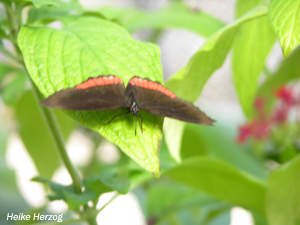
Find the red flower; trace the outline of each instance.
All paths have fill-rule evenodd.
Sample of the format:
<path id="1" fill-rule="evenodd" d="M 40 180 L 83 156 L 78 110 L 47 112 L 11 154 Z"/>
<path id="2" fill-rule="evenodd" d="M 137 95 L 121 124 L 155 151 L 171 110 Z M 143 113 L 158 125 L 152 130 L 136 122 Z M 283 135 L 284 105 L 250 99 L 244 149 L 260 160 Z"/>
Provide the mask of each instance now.
<path id="1" fill-rule="evenodd" d="M 260 140 L 268 138 L 271 130 L 271 126 L 270 122 L 266 121 L 254 120 L 249 123 L 244 125 L 239 128 L 239 134 L 238 132 L 237 142 L 240 143 L 244 143 L 248 138 L 252 137 L 258 140 Z"/>
<path id="2" fill-rule="evenodd" d="M 264 110 L 265 100 L 264 98 L 260 97 L 256 98 L 256 99 L 254 103 L 254 106 L 257 111 L 262 111 Z"/>
<path id="3" fill-rule="evenodd" d="M 280 107 L 276 108 L 272 117 L 272 120 L 276 123 L 282 123 L 286 122 L 290 108 L 290 106 L 288 105 L 281 105 Z"/>
<path id="4" fill-rule="evenodd" d="M 275 92 L 275 96 L 279 99 L 280 99 L 285 103 L 290 106 L 295 104 L 296 102 L 295 98 L 293 96 L 293 89 L 291 88 L 287 88 L 287 87 L 283 85 Z"/>
<path id="5" fill-rule="evenodd" d="M 256 98 L 256 99 L 254 103 L 254 106 L 258 113 L 259 118 L 260 120 L 264 120 L 266 119 L 265 108 L 265 99 L 261 97 L 260 97 Z"/>
<path id="6" fill-rule="evenodd" d="M 270 122 L 266 121 L 260 121 L 254 120 L 252 123 L 252 134 L 254 138 L 260 140 L 268 138 L 271 130 L 271 126 Z"/>
<path id="7" fill-rule="evenodd" d="M 239 130 L 237 140 L 238 143 L 243 143 L 250 137 L 252 132 L 252 128 L 251 124 L 244 124 L 246 125 L 241 125 L 243 126 L 239 127 Z"/>
<path id="8" fill-rule="evenodd" d="M 152 225 L 156 223 L 157 222 L 157 218 L 153 216 L 152 216 L 148 219 L 147 223 L 148 225 Z"/>

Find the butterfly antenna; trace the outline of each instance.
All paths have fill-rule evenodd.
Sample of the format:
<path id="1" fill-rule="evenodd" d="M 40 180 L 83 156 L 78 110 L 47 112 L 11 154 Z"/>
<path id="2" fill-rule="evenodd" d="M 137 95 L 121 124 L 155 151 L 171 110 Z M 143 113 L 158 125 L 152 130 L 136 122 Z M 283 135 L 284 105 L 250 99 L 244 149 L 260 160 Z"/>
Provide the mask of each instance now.
<path id="1" fill-rule="evenodd" d="M 118 117 L 126 115 L 130 113 L 130 111 L 128 111 L 128 112 L 114 116 L 115 117 L 111 117 L 113 118 L 111 119 L 106 123 L 102 124 L 105 125 L 106 125 L 113 121 L 116 117 Z"/>

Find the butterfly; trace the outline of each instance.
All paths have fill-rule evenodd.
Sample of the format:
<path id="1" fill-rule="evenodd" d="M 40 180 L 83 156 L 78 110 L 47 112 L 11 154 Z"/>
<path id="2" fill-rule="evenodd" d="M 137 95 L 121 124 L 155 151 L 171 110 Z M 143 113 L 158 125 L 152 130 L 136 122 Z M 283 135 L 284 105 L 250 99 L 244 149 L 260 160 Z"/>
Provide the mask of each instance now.
<path id="1" fill-rule="evenodd" d="M 42 106 L 60 109 L 69 110 L 115 110 L 123 108 L 127 108 L 127 112 L 119 115 L 115 116 L 105 124 L 109 123 L 117 117 L 126 115 L 130 113 L 136 116 L 136 122 L 141 117 L 141 130 L 143 131 L 142 126 L 143 116 L 139 114 L 139 110 L 144 110 L 156 116 L 167 117 L 191 123 L 207 125 L 213 125 L 214 120 L 209 117 L 197 107 L 192 104 L 192 103 L 178 97 L 160 83 L 136 76 L 131 79 L 126 87 L 119 77 L 112 75 L 102 76 L 94 78 L 90 78 L 82 83 L 74 87 L 61 90 L 57 92 L 40 102 Z M 135 127 L 135 135 L 136 133 L 136 125 Z"/>

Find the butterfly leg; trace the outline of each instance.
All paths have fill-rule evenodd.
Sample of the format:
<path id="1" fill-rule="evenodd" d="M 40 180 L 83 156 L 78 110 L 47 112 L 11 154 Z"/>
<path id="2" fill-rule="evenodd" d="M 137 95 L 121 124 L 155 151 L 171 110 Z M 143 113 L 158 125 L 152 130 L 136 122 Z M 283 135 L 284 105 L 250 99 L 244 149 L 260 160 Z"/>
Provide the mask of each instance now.
<path id="1" fill-rule="evenodd" d="M 129 114 L 130 112 L 129 110 L 128 112 L 114 116 L 115 117 L 111 117 L 113 118 L 111 119 L 106 123 L 102 124 L 104 125 L 107 125 L 108 124 L 117 117 L 123 116 Z"/>
<path id="2" fill-rule="evenodd" d="M 138 115 L 136 115 L 135 126 L 135 135 L 136 137 L 136 133 L 137 125 Z"/>
<path id="3" fill-rule="evenodd" d="M 136 136 L 137 122 L 138 120 L 140 127 L 142 134 L 143 132 L 142 124 L 143 122 L 143 115 L 136 115 L 135 128 L 135 134 Z M 140 122 L 139 117 L 141 117 L 141 121 Z"/>
<path id="4" fill-rule="evenodd" d="M 141 117 L 140 126 L 141 131 L 143 134 L 143 129 L 142 125 L 143 121 L 143 115 L 138 115 L 138 117 Z"/>

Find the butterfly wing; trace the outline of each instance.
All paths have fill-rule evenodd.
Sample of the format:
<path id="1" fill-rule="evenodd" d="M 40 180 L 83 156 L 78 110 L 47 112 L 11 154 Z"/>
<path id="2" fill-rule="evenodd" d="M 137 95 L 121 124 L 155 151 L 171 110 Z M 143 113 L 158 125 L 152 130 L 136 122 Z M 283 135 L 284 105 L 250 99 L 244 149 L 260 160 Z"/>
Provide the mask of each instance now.
<path id="1" fill-rule="evenodd" d="M 136 100 L 139 108 L 149 112 L 155 115 L 164 117 L 168 117 L 187 122 L 199 124 L 209 125 L 213 124 L 214 120 L 205 115 L 205 113 L 191 103 L 182 99 L 178 97 L 173 93 L 158 82 L 154 82 L 147 79 L 143 79 L 138 77 L 133 77 L 129 82 L 126 88 L 125 95 L 130 96 L 131 93 Z"/>
<path id="2" fill-rule="evenodd" d="M 62 90 L 55 93 L 44 100 L 40 102 L 40 105 L 54 108 L 69 110 L 113 110 L 127 107 L 127 103 L 126 98 L 124 94 L 125 90 L 124 85 L 121 80 L 121 79 L 115 76 L 102 76 L 95 78 L 91 78 L 75 87 Z"/>

